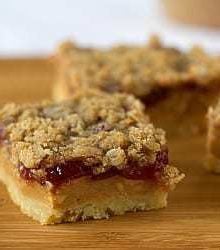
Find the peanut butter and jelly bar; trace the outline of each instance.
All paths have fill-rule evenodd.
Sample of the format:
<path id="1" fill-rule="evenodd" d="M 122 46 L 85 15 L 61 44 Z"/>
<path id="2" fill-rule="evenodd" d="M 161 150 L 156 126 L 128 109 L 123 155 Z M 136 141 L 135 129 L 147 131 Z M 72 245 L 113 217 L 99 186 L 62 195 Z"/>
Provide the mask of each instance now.
<path id="1" fill-rule="evenodd" d="M 148 113 L 152 119 L 156 126 L 162 127 L 170 135 L 182 135 L 200 133 L 204 133 L 206 129 L 205 115 L 207 111 L 208 106 L 216 102 L 220 92 L 220 58 L 207 55 L 200 47 L 195 47 L 187 52 L 182 52 L 174 48 L 163 46 L 158 39 L 152 38 L 149 44 L 141 47 L 118 46 L 107 50 L 79 48 L 76 44 L 69 42 L 64 43 L 60 46 L 56 55 L 56 60 L 58 76 L 54 90 L 54 97 L 57 99 L 66 99 L 71 97 L 79 89 L 88 89 L 95 88 L 109 93 L 118 92 L 123 92 L 132 94 L 144 102 L 147 108 Z"/>
<path id="2" fill-rule="evenodd" d="M 5 184 L 12 199 L 20 207 L 23 212 L 43 224 L 50 224 L 83 220 L 91 218 L 96 219 L 107 218 L 111 215 L 121 215 L 128 211 L 146 210 L 164 208 L 167 204 L 167 195 L 184 176 L 174 167 L 169 165 L 168 152 L 164 131 L 153 126 L 146 115 L 142 104 L 132 96 L 124 94 L 111 94 L 95 92 L 79 93 L 70 100 L 58 103 L 46 102 L 40 104 L 26 105 L 7 104 L 0 111 L 0 179 Z"/>

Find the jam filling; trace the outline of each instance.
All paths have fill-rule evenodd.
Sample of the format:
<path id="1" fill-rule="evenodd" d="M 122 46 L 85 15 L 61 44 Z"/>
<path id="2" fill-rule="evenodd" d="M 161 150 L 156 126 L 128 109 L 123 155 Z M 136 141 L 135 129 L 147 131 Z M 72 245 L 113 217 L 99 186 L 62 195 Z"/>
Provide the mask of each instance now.
<path id="1" fill-rule="evenodd" d="M 93 173 L 94 166 L 86 166 L 81 160 L 67 161 L 64 163 L 57 164 L 52 167 L 45 168 L 45 174 L 42 176 L 38 176 L 36 173 L 38 169 L 37 168 L 33 169 L 27 168 L 23 166 L 19 166 L 20 176 L 24 179 L 28 181 L 34 180 L 38 182 L 42 185 L 45 185 L 47 181 L 51 183 L 55 186 L 58 186 L 71 180 L 79 178 L 84 176 L 88 176 L 95 180 L 105 179 L 116 175 L 121 176 L 128 179 L 137 180 L 144 180 L 149 179 L 147 180 L 157 181 L 160 176 L 161 171 L 165 168 L 168 163 L 168 149 L 164 149 L 157 153 L 155 163 L 149 163 L 148 165 L 139 167 L 137 164 L 131 162 L 127 164 L 127 167 L 121 170 L 114 167 L 111 168 L 107 171 L 98 175 Z"/>

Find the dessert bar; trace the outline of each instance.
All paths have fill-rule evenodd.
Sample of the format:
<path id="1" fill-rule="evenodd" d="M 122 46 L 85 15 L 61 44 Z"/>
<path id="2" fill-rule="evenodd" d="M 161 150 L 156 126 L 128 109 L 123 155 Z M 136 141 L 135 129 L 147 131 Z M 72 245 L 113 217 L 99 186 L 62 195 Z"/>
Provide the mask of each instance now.
<path id="1" fill-rule="evenodd" d="M 20 207 L 23 212 L 43 224 L 49 224 L 65 222 L 72 222 L 91 218 L 96 219 L 107 218 L 111 215 L 119 215 L 129 211 L 146 210 L 164 208 L 167 204 L 167 195 L 184 176 L 174 167 L 169 165 L 168 152 L 164 131 L 153 126 L 146 115 L 142 104 L 132 96 L 123 94 L 110 94 L 90 91 L 83 93 L 79 92 L 70 100 L 58 103 L 46 102 L 40 104 L 26 105 L 7 104 L 0 111 L 0 179 L 5 184 L 12 199 Z"/>
<path id="2" fill-rule="evenodd" d="M 200 47 L 195 47 L 186 52 L 182 52 L 174 48 L 166 47 L 156 38 L 152 37 L 149 43 L 144 46 L 119 46 L 106 50 L 96 49 L 80 48 L 76 44 L 69 42 L 63 43 L 59 48 L 56 54 L 57 76 L 56 84 L 54 87 L 54 95 L 55 99 L 66 99 L 71 97 L 79 89 L 87 89 L 95 88 L 109 93 L 118 92 L 124 92 L 132 94 L 144 102 L 147 108 L 147 111 L 155 125 L 163 128 L 169 135 L 184 135 L 189 134 L 204 133 L 206 129 L 205 115 L 208 107 L 216 102 L 220 91 L 220 58 L 207 55 Z"/>

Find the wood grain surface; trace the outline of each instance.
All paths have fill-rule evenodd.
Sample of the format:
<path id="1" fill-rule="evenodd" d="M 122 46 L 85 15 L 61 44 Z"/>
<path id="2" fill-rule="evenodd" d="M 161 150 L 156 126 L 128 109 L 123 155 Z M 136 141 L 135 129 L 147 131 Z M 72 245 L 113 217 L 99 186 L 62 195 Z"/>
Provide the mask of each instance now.
<path id="1" fill-rule="evenodd" d="M 213 248 L 220 249 L 220 176 L 216 176 L 205 172 L 202 167 L 204 162 L 204 149 L 205 138 L 186 138 L 179 141 L 170 141 L 172 162 L 184 171 L 187 176 L 185 179 L 170 196 L 168 208 L 157 211 L 133 213 L 124 216 L 116 217 L 109 220 L 82 222 L 74 224 L 70 224 L 51 226 L 42 226 L 20 213 L 19 209 L 11 202 L 4 186 L 0 185 L 0 249 L 50 249 L 95 248 L 136 249 L 141 247 L 151 249 L 208 249 Z M 49 98 L 54 76 L 52 65 L 47 60 L 41 59 L 28 59 L 24 60 L 0 60 L 0 104 L 8 101 L 23 102 L 29 102 Z"/>

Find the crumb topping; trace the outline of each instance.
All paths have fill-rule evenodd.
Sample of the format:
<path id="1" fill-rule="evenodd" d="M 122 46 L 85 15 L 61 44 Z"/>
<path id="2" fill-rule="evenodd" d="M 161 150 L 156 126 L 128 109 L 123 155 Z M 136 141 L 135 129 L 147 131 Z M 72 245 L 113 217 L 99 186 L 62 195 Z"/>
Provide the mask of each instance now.
<path id="1" fill-rule="evenodd" d="M 59 81 L 67 84 L 71 93 L 79 87 L 89 88 L 97 88 L 107 92 L 122 92 L 131 93 L 138 97 L 142 97 L 147 95 L 160 86 L 165 87 L 173 87 L 185 84 L 193 84 L 201 86 L 205 86 L 209 84 L 220 80 L 220 58 L 208 56 L 200 47 L 194 47 L 189 51 L 184 53 L 172 48 L 164 47 L 156 37 L 152 37 L 148 45 L 140 47 L 119 46 L 108 50 L 88 49 L 79 48 L 74 44 L 70 42 L 66 42 L 60 46 L 57 55 L 59 63 L 59 69 L 60 74 Z"/>
<path id="2" fill-rule="evenodd" d="M 143 105 L 132 96 L 123 94 L 111 94 L 96 92 L 77 93 L 71 100 L 58 103 L 49 102 L 33 105 L 26 105 L 6 104 L 0 111 L 1 130 L 4 130 L 4 142 L 3 146 L 8 148 L 12 162 L 16 165 L 21 165 L 27 168 L 49 168 L 55 164 L 73 160 L 79 161 L 83 161 L 85 166 L 94 166 L 98 172 L 104 172 L 109 168 L 113 166 L 119 169 L 125 168 L 128 161 L 132 162 L 141 167 L 154 162 L 157 154 L 166 144 L 165 135 L 163 130 L 154 128 L 145 114 Z"/>

